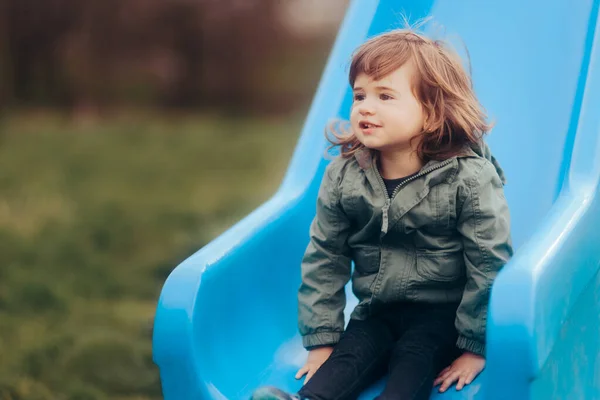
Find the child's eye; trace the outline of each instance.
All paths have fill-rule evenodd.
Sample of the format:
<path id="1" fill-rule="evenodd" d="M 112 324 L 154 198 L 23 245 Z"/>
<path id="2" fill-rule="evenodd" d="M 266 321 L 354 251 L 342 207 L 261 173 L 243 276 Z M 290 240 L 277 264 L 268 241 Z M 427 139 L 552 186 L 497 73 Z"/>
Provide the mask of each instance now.
<path id="1" fill-rule="evenodd" d="M 360 101 L 364 100 L 364 97 L 366 97 L 362 94 L 355 94 L 354 96 L 354 100 L 356 101 Z"/>
<path id="2" fill-rule="evenodd" d="M 383 100 L 388 100 L 392 99 L 392 97 L 386 94 L 380 94 L 380 99 Z"/>

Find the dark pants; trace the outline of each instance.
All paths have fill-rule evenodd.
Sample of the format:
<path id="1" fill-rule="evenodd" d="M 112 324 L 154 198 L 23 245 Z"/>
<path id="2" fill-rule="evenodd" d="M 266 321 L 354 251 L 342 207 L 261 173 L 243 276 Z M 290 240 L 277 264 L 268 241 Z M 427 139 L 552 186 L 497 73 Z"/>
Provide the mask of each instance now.
<path id="1" fill-rule="evenodd" d="M 385 389 L 378 399 L 410 400 L 428 399 L 432 389 L 434 380 L 438 373 L 452 362 L 459 354 L 455 344 L 458 337 L 454 323 L 458 304 L 425 304 L 406 303 L 391 305 L 363 321 L 351 320 L 339 343 L 335 347 L 330 357 L 299 392 L 302 397 L 317 400 L 344 400 L 356 399 L 363 390 L 387 373 L 389 374 Z"/>

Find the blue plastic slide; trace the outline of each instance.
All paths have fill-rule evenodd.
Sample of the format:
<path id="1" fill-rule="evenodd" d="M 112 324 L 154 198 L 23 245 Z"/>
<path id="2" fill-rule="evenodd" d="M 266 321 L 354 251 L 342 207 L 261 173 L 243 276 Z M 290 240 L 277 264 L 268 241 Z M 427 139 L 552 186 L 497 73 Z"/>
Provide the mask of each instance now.
<path id="1" fill-rule="evenodd" d="M 331 54 L 283 184 L 272 199 L 178 266 L 166 280 L 157 308 L 154 336 L 154 358 L 160 370 L 165 400 L 246 399 L 256 387 L 268 384 L 295 391 L 302 385 L 293 376 L 306 358 L 297 330 L 296 296 L 300 281 L 300 262 L 308 240 L 308 227 L 314 215 L 317 190 L 326 164 L 323 129 L 332 117 L 348 118 L 351 95 L 347 75 L 351 51 L 369 36 L 402 26 L 403 14 L 412 21 L 432 15 L 425 31 L 439 34 L 441 25 L 446 35 L 464 56 L 467 46 L 476 90 L 496 126 L 487 141 L 507 173 L 506 195 L 511 209 L 515 256 L 495 281 L 489 312 L 487 367 L 482 375 L 460 393 L 452 389 L 446 395 L 433 394 L 433 399 L 600 399 L 600 190 L 600 31 L 597 27 L 599 0 L 354 0 L 350 5 Z M 372 399 L 383 384 L 379 381 L 360 398 Z M 351 294 L 347 312 L 357 303 Z"/>

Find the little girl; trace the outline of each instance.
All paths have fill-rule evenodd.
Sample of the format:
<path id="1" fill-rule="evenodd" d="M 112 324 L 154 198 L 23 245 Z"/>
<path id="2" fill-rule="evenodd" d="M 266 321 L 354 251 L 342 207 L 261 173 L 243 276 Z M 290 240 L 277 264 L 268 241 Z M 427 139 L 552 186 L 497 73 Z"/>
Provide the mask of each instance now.
<path id="1" fill-rule="evenodd" d="M 431 40 L 411 30 L 396 30 L 374 37 L 359 48 L 352 59 L 349 80 L 354 93 L 349 132 L 334 134 L 342 155 L 328 164 L 319 193 L 316 216 L 310 229 L 310 242 L 302 262 L 302 284 L 299 290 L 299 326 L 304 345 L 309 351 L 308 359 L 295 378 L 306 375 L 305 384 L 296 396 L 268 386 L 255 391 L 252 399 L 356 399 L 363 390 L 382 376 L 389 374 L 385 388 L 379 399 L 428 399 L 433 385 L 439 385 L 442 393 L 457 381 L 457 391 L 469 384 L 484 369 L 486 320 L 490 289 L 498 272 L 512 255 L 508 207 L 503 193 L 504 173 L 481 139 L 490 128 L 459 58 L 443 43 Z M 344 331 L 345 286 L 350 279 L 359 303 Z"/>

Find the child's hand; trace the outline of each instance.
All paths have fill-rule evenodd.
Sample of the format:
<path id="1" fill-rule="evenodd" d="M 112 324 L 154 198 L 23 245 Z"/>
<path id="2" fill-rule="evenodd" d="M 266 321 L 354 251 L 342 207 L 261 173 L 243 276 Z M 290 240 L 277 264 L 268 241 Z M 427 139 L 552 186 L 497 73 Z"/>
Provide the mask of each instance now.
<path id="1" fill-rule="evenodd" d="M 309 352 L 308 358 L 306 363 L 297 373 L 295 377 L 297 379 L 299 379 L 306 374 L 306 378 L 304 384 L 308 382 L 314 374 L 329 357 L 333 351 L 333 347 L 327 346 L 314 349 Z"/>
<path id="2" fill-rule="evenodd" d="M 485 367 L 485 358 L 476 354 L 468 352 L 465 352 L 448 367 L 442 370 L 434 382 L 434 386 L 442 384 L 438 392 L 444 392 L 457 380 L 456 390 L 461 390 L 466 385 L 470 384 Z"/>

